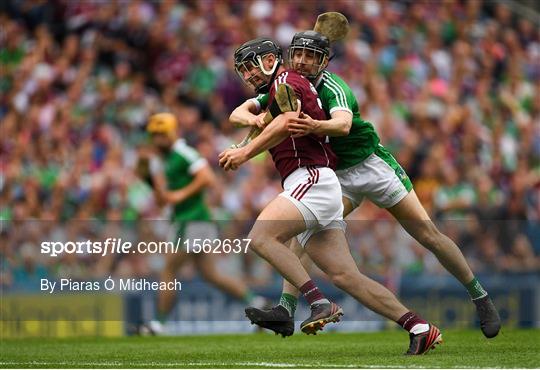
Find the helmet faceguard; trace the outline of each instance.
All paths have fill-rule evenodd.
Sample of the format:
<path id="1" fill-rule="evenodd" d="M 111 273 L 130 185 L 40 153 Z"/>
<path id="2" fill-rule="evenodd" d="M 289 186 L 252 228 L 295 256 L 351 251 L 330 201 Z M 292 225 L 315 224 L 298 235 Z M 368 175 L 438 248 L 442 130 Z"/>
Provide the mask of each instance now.
<path id="1" fill-rule="evenodd" d="M 313 31 L 303 31 L 295 34 L 290 44 L 288 54 L 290 66 L 298 72 L 313 82 L 318 78 L 320 74 L 326 67 L 329 59 L 330 49 L 330 43 L 328 38 L 317 32 Z"/>
<path id="2" fill-rule="evenodd" d="M 241 79 L 250 87 L 254 89 L 256 93 L 268 93 L 270 84 L 274 78 L 277 71 L 282 62 L 282 52 L 280 47 L 273 41 L 267 38 L 259 38 L 247 42 L 240 46 L 235 52 L 234 56 L 235 66 L 235 70 Z M 267 70 L 264 66 L 263 60 L 270 54 L 275 55 L 276 59 L 271 69 Z"/>

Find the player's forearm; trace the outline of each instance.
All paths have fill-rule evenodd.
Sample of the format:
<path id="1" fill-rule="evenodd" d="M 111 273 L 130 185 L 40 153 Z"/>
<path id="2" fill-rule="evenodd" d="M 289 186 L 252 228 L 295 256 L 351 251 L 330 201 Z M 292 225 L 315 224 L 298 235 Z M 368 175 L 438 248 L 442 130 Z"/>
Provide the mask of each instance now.
<path id="1" fill-rule="evenodd" d="M 198 193 L 202 191 L 207 185 L 206 183 L 198 181 L 194 181 L 182 188 L 177 190 L 171 191 L 168 198 L 168 203 L 173 205 L 184 202 L 185 200 Z"/>
<path id="2" fill-rule="evenodd" d="M 277 145 L 290 136 L 285 124 L 286 119 L 285 116 L 290 113 L 284 113 L 276 118 L 255 138 L 245 147 L 246 153 L 249 159 Z"/>
<path id="3" fill-rule="evenodd" d="M 163 174 L 153 174 L 152 177 L 153 186 L 152 186 L 155 198 L 158 206 L 161 207 L 165 206 L 167 203 L 161 195 L 168 191 L 167 185 Z"/>
<path id="4" fill-rule="evenodd" d="M 313 132 L 320 136 L 324 136 L 324 135 L 333 137 L 340 136 L 347 136 L 349 133 L 352 125 L 352 121 L 344 117 L 338 117 L 328 120 L 316 120 L 317 129 Z"/>
<path id="5" fill-rule="evenodd" d="M 214 181 L 214 175 L 210 167 L 206 167 L 202 169 L 196 174 L 194 178 L 189 184 L 182 188 L 172 192 L 172 204 L 176 204 L 182 202 L 188 198 L 202 191 L 206 188 L 212 185 Z"/>
<path id="6" fill-rule="evenodd" d="M 174 203 L 178 203 L 182 202 L 186 199 L 200 192 L 206 187 L 208 186 L 208 182 L 198 181 L 194 181 L 179 190 L 175 191 L 178 192 L 178 196 Z"/>
<path id="7" fill-rule="evenodd" d="M 254 120 L 257 115 L 256 108 L 254 104 L 249 102 L 245 102 L 233 110 L 229 117 L 229 121 L 234 125 L 238 127 L 242 127 L 251 126 L 251 122 Z"/>

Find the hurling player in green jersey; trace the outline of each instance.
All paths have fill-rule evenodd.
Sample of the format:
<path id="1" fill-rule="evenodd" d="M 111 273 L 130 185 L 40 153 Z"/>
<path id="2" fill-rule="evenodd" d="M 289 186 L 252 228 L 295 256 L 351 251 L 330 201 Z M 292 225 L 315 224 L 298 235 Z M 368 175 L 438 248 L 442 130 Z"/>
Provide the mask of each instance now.
<path id="1" fill-rule="evenodd" d="M 175 241 L 178 237 L 183 241 L 197 239 L 217 239 L 219 236 L 216 224 L 211 221 L 211 213 L 205 202 L 204 190 L 214 182 L 214 174 L 207 162 L 195 149 L 187 145 L 184 139 L 177 137 L 177 119 L 172 113 L 159 113 L 150 117 L 147 128 L 151 136 L 152 144 L 158 153 L 156 157 L 139 159 L 138 173 L 150 183 L 159 202 L 163 204 L 172 206 L 171 220 L 176 228 Z M 191 257 L 197 269 L 205 280 L 230 295 L 249 304 L 254 304 L 259 307 L 264 305 L 266 299 L 254 295 L 243 281 L 223 274 L 217 270 L 212 252 L 208 253 L 182 250 L 175 254 L 167 254 L 165 266 L 161 274 L 161 282 L 173 281 L 179 268 Z M 153 321 L 148 324 L 150 331 L 157 335 L 163 331 L 163 324 L 175 303 L 176 295 L 174 290 L 163 290 L 158 293 L 158 308 L 157 321 Z"/>
<path id="2" fill-rule="evenodd" d="M 332 149 L 339 159 L 336 173 L 343 189 L 344 217 L 361 204 L 363 199 L 367 198 L 380 207 L 387 209 L 418 242 L 434 253 L 442 265 L 464 285 L 476 306 L 482 331 L 487 338 L 495 337 L 500 329 L 500 319 L 497 311 L 487 293 L 475 277 L 460 250 L 452 240 L 438 230 L 421 204 L 412 188 L 412 184 L 406 173 L 387 149 L 383 147 L 371 123 L 365 121 L 360 117 L 358 104 L 350 87 L 337 75 L 325 70 L 328 64 L 330 51 L 328 39 L 319 33 L 312 31 L 306 31 L 295 34 L 289 49 L 289 62 L 293 68 L 312 81 L 319 94 L 323 108 L 327 114 L 328 120 L 315 120 L 308 116 L 290 119 L 289 129 L 293 137 L 312 133 L 329 136 Z M 232 120 L 240 124 L 254 125 L 264 127 L 261 114 L 255 115 L 244 106 L 239 107 L 232 115 Z M 297 291 L 284 280 L 284 293 L 280 300 L 280 305 L 286 308 L 292 318 L 296 304 Z M 267 100 L 266 96 L 260 95 L 251 100 L 259 109 L 264 109 Z"/>

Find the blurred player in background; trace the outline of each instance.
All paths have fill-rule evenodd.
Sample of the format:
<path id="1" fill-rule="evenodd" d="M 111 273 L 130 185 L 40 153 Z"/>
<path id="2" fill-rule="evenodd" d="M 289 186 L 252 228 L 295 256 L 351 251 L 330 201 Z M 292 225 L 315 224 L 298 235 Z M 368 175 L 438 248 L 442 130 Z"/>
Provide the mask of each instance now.
<path id="1" fill-rule="evenodd" d="M 205 203 L 204 196 L 205 189 L 214 183 L 214 174 L 207 162 L 195 149 L 187 145 L 184 139 L 177 137 L 177 119 L 172 113 L 159 113 L 150 117 L 146 128 L 151 137 L 152 144 L 158 155 L 150 157 L 140 157 L 137 169 L 138 174 L 153 187 L 155 196 L 160 204 L 172 206 L 171 220 L 176 228 L 175 239 L 192 240 L 196 238 L 213 240 L 219 237 L 217 226 L 212 220 L 210 211 Z M 226 293 L 248 304 L 260 307 L 264 305 L 265 299 L 254 295 L 243 281 L 221 274 L 216 267 L 213 253 L 195 253 L 182 251 L 176 254 L 166 254 L 166 263 L 161 275 L 161 282 L 173 281 L 179 268 L 191 257 L 197 269 L 205 280 Z M 158 293 L 158 318 L 148 324 L 151 333 L 158 334 L 163 332 L 163 324 L 175 304 L 176 295 L 174 290 L 163 290 Z"/>
<path id="2" fill-rule="evenodd" d="M 314 31 L 306 31 L 295 34 L 288 49 L 290 66 L 313 82 L 321 98 L 323 107 L 329 120 L 318 120 L 306 114 L 289 119 L 289 129 L 294 138 L 310 134 L 329 135 L 331 147 L 338 157 L 337 174 L 343 191 L 344 217 L 360 205 L 364 198 L 368 198 L 379 207 L 386 209 L 398 220 L 408 233 L 426 248 L 433 252 L 443 266 L 464 285 L 476 307 L 482 331 L 486 337 L 491 338 L 497 335 L 501 325 L 498 313 L 492 301 L 472 272 L 460 250 L 453 241 L 439 231 L 432 221 L 415 194 L 411 181 L 403 169 L 389 151 L 380 144 L 380 140 L 371 123 L 365 121 L 360 117 L 358 104 L 350 87 L 337 75 L 325 70 L 328 65 L 330 53 L 330 43 L 326 37 Z M 279 305 L 267 311 L 252 310 L 267 327 L 279 330 L 286 322 L 293 323 L 298 293 L 294 287 L 284 279 L 284 286 Z M 259 116 L 255 114 L 249 103 L 240 106 L 232 117 L 236 123 L 265 127 Z M 267 106 L 268 95 L 260 95 L 252 101 L 258 110 Z M 397 322 L 407 329 L 406 315 Z M 310 265 L 308 258 L 302 257 L 303 263 Z M 295 248 L 300 254 L 302 249 Z M 375 290 L 382 288 L 374 285 Z"/>

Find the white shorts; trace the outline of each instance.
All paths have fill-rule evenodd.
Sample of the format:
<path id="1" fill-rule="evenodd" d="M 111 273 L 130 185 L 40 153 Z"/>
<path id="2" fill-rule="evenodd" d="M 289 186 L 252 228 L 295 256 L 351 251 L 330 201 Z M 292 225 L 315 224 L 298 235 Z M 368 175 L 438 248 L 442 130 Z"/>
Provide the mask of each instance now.
<path id="1" fill-rule="evenodd" d="M 363 161 L 355 166 L 342 170 L 336 171 L 342 190 L 342 194 L 352 202 L 354 208 L 358 207 L 365 197 L 381 208 L 389 208 L 395 205 L 405 197 L 412 189 L 412 184 L 404 170 L 395 159 L 383 146 L 379 145 L 375 152 Z"/>
<path id="2" fill-rule="evenodd" d="M 203 244 L 205 240 L 209 240 L 212 242 L 219 238 L 219 230 L 217 224 L 212 221 L 182 221 L 173 223 L 168 241 L 169 240 L 176 244 L 178 238 L 181 238 L 181 244 L 184 248 L 182 250 L 191 253 L 199 253 L 199 249 L 193 247 L 196 243 Z"/>
<path id="3" fill-rule="evenodd" d="M 325 167 L 313 167 L 309 166 L 300 168 L 296 170 L 287 177 L 284 182 L 284 191 L 278 195 L 285 197 L 291 201 L 299 210 L 303 215 L 306 225 L 307 230 L 296 237 L 303 247 L 312 235 L 322 230 L 334 228 L 344 229 L 342 195 L 341 188 L 337 177 L 335 173 L 332 169 Z"/>

